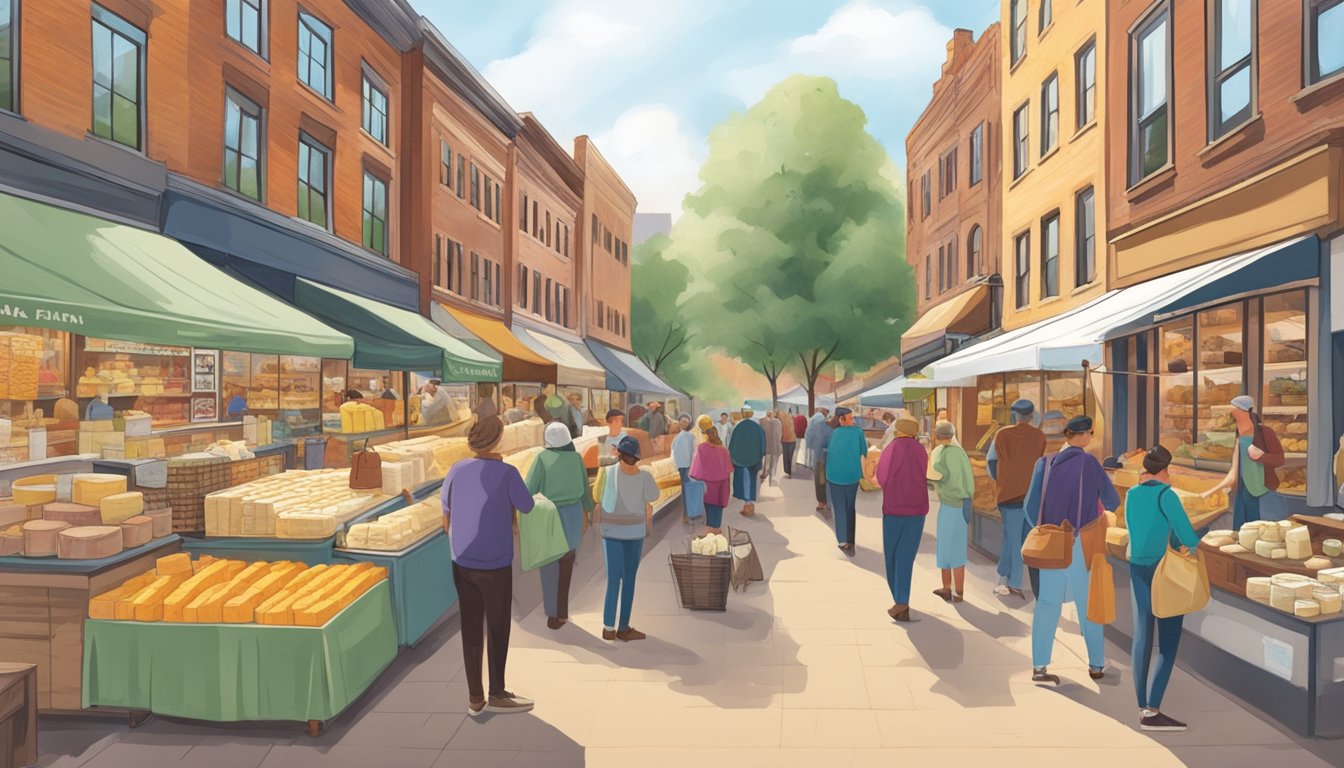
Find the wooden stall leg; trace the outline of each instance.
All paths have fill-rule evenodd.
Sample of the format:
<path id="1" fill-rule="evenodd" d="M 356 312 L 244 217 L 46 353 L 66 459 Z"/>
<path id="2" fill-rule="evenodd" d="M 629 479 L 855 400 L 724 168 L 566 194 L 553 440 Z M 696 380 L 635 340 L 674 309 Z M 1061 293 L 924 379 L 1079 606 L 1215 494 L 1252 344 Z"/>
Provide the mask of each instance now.
<path id="1" fill-rule="evenodd" d="M 310 738 L 315 738 L 321 735 L 324 725 L 322 721 L 318 720 L 309 720 L 307 724 L 307 731 Z"/>

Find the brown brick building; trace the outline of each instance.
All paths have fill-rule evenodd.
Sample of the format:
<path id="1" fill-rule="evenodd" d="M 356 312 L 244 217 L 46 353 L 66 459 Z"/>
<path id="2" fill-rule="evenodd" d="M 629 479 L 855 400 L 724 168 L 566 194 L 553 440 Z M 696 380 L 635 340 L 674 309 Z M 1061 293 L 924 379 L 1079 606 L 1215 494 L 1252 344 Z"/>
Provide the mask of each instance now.
<path id="1" fill-rule="evenodd" d="M 565 329 L 579 328 L 580 293 L 577 289 L 577 217 L 583 201 L 584 180 L 579 167 L 533 115 L 525 113 L 513 152 L 513 195 L 519 207 L 512 233 L 514 261 L 513 277 L 516 281 L 511 310 Z"/>
<path id="2" fill-rule="evenodd" d="M 575 142 L 574 159 L 583 173 L 585 182 L 582 207 L 579 217 L 577 243 L 581 260 L 579 270 L 581 291 L 588 299 L 581 304 L 584 308 L 583 335 L 625 351 L 630 351 L 629 317 L 631 288 L 629 255 L 636 201 L 633 194 L 587 136 L 579 136 Z"/>

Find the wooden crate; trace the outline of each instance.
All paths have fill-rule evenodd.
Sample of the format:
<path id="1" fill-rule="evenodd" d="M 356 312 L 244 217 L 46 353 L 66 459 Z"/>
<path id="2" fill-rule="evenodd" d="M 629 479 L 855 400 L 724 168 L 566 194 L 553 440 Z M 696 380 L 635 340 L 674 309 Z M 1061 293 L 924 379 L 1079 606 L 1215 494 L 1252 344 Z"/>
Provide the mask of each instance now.
<path id="1" fill-rule="evenodd" d="M 36 666 L 29 664 L 0 662 L 0 766 L 23 766 L 35 764 L 38 758 L 37 743 L 37 701 Z"/>

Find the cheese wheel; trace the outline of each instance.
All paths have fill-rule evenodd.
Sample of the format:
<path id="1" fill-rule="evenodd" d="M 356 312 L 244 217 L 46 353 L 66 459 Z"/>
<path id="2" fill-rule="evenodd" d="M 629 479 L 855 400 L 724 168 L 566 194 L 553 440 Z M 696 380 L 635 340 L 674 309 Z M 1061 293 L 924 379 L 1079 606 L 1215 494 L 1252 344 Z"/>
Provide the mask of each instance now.
<path id="1" fill-rule="evenodd" d="M 43 505 L 42 519 L 67 522 L 72 526 L 96 526 L 102 524 L 102 519 L 98 508 L 94 506 L 62 502 L 53 502 Z"/>
<path id="2" fill-rule="evenodd" d="M 28 507 L 22 504 L 10 502 L 0 502 L 0 529 L 6 528 L 12 525 L 20 525 L 28 520 Z"/>
<path id="3" fill-rule="evenodd" d="M 1271 597 L 1271 579 L 1268 577 L 1251 577 L 1247 579 L 1246 588 L 1246 596 L 1250 599 L 1260 602 L 1269 602 Z"/>
<path id="4" fill-rule="evenodd" d="M 58 554 L 61 559 L 99 559 L 114 556 L 122 551 L 122 532 L 119 526 L 81 526 L 68 528 L 58 533 Z"/>
<path id="5" fill-rule="evenodd" d="M 23 525 L 24 555 L 31 557 L 42 557 L 58 555 L 60 549 L 60 532 L 70 527 L 68 523 L 59 521 L 39 520 L 31 520 Z"/>
<path id="6" fill-rule="evenodd" d="M 172 534 L 172 511 L 171 508 L 145 511 L 145 516 L 151 520 L 152 526 L 152 536 L 155 538 L 162 538 Z"/>
<path id="7" fill-rule="evenodd" d="M 1238 533 L 1238 543 L 1249 550 L 1253 550 L 1259 538 L 1259 530 L 1258 526 L 1251 526 L 1248 524 L 1241 529 Z"/>
<path id="8" fill-rule="evenodd" d="M 1340 557 L 1344 552 L 1344 544 L 1338 539 L 1325 539 L 1322 543 L 1322 551 L 1325 556 L 1330 557 Z"/>
<path id="9" fill-rule="evenodd" d="M 1297 597 L 1295 591 L 1291 588 L 1272 583 L 1270 590 L 1270 605 L 1276 609 L 1287 612 L 1291 612 Z"/>
<path id="10" fill-rule="evenodd" d="M 1261 539 L 1255 542 L 1254 551 L 1256 555 L 1267 558 L 1272 557 L 1272 554 L 1276 547 L 1276 542 Z"/>
<path id="11" fill-rule="evenodd" d="M 16 480 L 12 488 L 13 502 L 27 506 L 36 506 L 56 501 L 56 486 L 52 484 L 32 485 L 20 486 Z"/>
<path id="12" fill-rule="evenodd" d="M 1317 574 L 1318 580 L 1325 584 L 1335 585 L 1344 584 L 1344 567 L 1336 567 L 1320 570 Z"/>
<path id="13" fill-rule="evenodd" d="M 1237 544 L 1235 539 L 1229 536 L 1218 536 L 1208 535 L 1202 540 L 1210 546 L 1219 548 L 1230 545 L 1241 546 Z"/>
<path id="14" fill-rule="evenodd" d="M 1283 542 L 1284 529 L 1283 529 L 1271 522 L 1260 526 L 1259 538 L 1264 541 L 1279 542 Z"/>
<path id="15" fill-rule="evenodd" d="M 122 549 L 130 549 L 148 544 L 153 538 L 154 521 L 150 518 L 142 515 L 130 518 L 120 524 L 120 528 L 122 535 Z"/>
<path id="16" fill-rule="evenodd" d="M 1314 600 L 1308 599 L 1300 599 L 1295 601 L 1293 609 L 1293 614 L 1298 617 L 1309 618 L 1319 616 L 1321 612 L 1321 605 Z"/>
<path id="17" fill-rule="evenodd" d="M 1344 605 L 1340 592 L 1336 589 L 1323 587 L 1318 587 L 1313 592 L 1312 599 L 1316 601 L 1319 605 L 1321 614 L 1332 614 L 1339 613 Z"/>
<path id="18" fill-rule="evenodd" d="M 118 524 L 129 518 L 143 514 L 144 510 L 144 498 L 143 493 L 137 491 L 112 494 L 101 498 L 99 505 L 103 523 L 110 525 Z"/>
<path id="19" fill-rule="evenodd" d="M 1272 550 L 1270 557 L 1272 559 L 1287 559 L 1287 549 L 1279 547 Z"/>
<path id="20" fill-rule="evenodd" d="M 127 477 L 120 475 L 88 473 L 75 475 L 73 482 L 72 500 L 76 503 L 97 505 L 104 497 L 125 493 L 127 489 Z"/>

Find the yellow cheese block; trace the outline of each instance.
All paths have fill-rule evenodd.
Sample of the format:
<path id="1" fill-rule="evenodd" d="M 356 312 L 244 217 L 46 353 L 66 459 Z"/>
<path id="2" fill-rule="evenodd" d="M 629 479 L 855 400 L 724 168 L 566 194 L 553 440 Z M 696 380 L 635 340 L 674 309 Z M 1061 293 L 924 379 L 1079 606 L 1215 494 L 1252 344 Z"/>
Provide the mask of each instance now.
<path id="1" fill-rule="evenodd" d="M 221 621 L 225 623 L 253 623 L 257 607 L 272 597 L 307 569 L 302 563 L 280 562 L 274 564 L 269 572 L 241 594 L 233 597 L 224 604 Z"/>
<path id="2" fill-rule="evenodd" d="M 120 601 L 114 607 L 115 618 L 119 620 L 130 620 L 150 622 L 161 621 L 163 617 L 163 602 L 182 582 L 185 576 L 181 573 L 157 577 L 149 586 L 145 587 L 128 599 Z"/>
<path id="3" fill-rule="evenodd" d="M 330 567 L 298 590 L 291 588 L 277 595 L 277 600 L 268 608 L 259 608 L 256 612 L 256 623 L 268 625 L 293 625 L 293 606 L 310 595 L 319 594 L 331 584 L 344 577 L 345 573 L 349 570 L 349 566 L 337 565 Z"/>
<path id="4" fill-rule="evenodd" d="M 331 566 L 321 564 L 307 569 L 299 573 L 284 587 L 258 605 L 255 612 L 257 623 L 264 623 L 261 618 L 262 612 L 269 612 L 278 607 L 280 603 L 287 601 L 314 581 L 322 576 Z"/>
<path id="5" fill-rule="evenodd" d="M 76 474 L 72 486 L 72 502 L 100 507 L 100 501 L 107 496 L 126 493 L 127 489 L 127 478 L 121 475 L 101 474 Z"/>
<path id="6" fill-rule="evenodd" d="M 172 555 L 161 557 L 156 560 L 156 571 L 159 576 L 183 573 L 191 574 L 192 568 L 192 562 L 189 553 L 178 553 Z"/>
<path id="7" fill-rule="evenodd" d="M 11 490 L 14 503 L 26 506 L 37 506 L 55 502 L 57 497 L 56 487 L 54 483 L 49 485 L 36 485 L 20 486 L 16 480 Z"/>
<path id="8" fill-rule="evenodd" d="M 158 577 L 152 570 L 138 576 L 131 578 L 118 587 L 96 596 L 89 601 L 89 615 L 90 619 L 111 620 L 115 619 L 115 607 L 117 602 L 132 597 L 142 589 L 150 584 Z"/>
<path id="9" fill-rule="evenodd" d="M 246 566 L 227 582 L 210 589 L 191 603 L 184 612 L 184 620 L 188 622 L 203 623 L 221 623 L 223 619 L 223 608 L 229 600 L 244 593 L 259 579 L 266 575 L 271 568 L 271 563 L 259 562 Z"/>
<path id="10" fill-rule="evenodd" d="M 212 563 L 217 562 L 217 558 L 209 555 L 203 555 L 192 563 L 192 569 L 193 573 L 198 573 Z"/>
<path id="11" fill-rule="evenodd" d="M 182 621 L 188 623 L 202 623 L 209 621 L 199 618 L 203 607 L 228 590 L 228 584 L 224 583 L 209 588 L 184 608 L 182 614 Z"/>
<path id="12" fill-rule="evenodd" d="M 294 623 L 298 626 L 322 626 L 379 582 L 386 578 L 386 569 L 380 567 L 365 570 L 344 581 L 341 587 L 334 594 L 329 593 L 320 600 L 310 605 L 294 609 Z"/>
<path id="13" fill-rule="evenodd" d="M 163 620 L 171 622 L 180 622 L 184 620 L 184 612 L 186 607 L 209 588 L 229 581 L 229 561 L 220 560 L 212 563 L 185 581 L 163 601 Z"/>
<path id="14" fill-rule="evenodd" d="M 98 503 L 103 525 L 117 525 L 131 518 L 142 514 L 144 510 L 144 497 L 142 492 L 125 492 L 104 496 Z"/>

